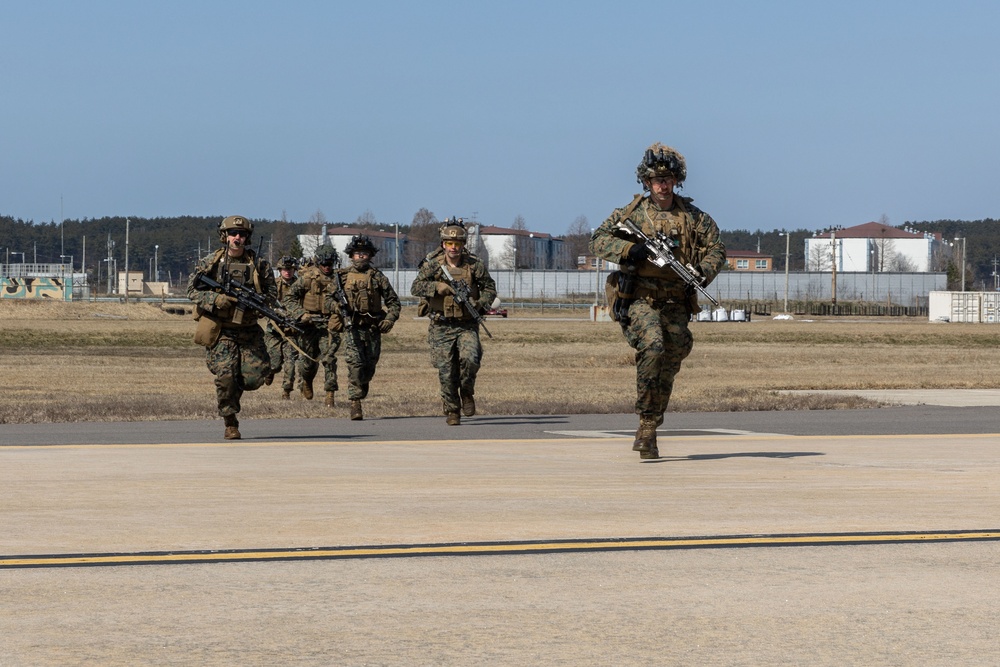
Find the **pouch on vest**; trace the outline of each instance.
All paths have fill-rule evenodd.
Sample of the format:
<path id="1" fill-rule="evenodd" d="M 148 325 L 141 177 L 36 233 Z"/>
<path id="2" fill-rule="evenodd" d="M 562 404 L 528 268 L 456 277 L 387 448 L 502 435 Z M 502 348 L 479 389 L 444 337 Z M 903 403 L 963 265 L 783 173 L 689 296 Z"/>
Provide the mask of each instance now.
<path id="1" fill-rule="evenodd" d="M 198 322 L 194 336 L 194 342 L 207 348 L 214 346 L 218 340 L 222 330 L 222 324 L 216 319 L 203 314 L 196 318 Z"/>

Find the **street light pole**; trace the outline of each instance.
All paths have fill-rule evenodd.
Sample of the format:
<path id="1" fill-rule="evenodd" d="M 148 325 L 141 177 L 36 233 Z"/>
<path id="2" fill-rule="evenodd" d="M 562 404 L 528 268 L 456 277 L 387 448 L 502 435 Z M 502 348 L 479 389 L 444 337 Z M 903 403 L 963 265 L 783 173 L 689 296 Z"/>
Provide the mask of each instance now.
<path id="1" fill-rule="evenodd" d="M 159 282 L 158 265 L 158 244 L 154 246 L 154 277 L 153 282 Z"/>
<path id="2" fill-rule="evenodd" d="M 784 313 L 788 315 L 788 304 L 789 282 L 789 267 L 790 245 L 790 233 L 786 232 L 781 232 L 780 235 L 786 237 L 785 268 L 785 281 L 784 304 Z"/>
<path id="3" fill-rule="evenodd" d="M 957 237 L 953 240 L 957 241 L 962 240 L 962 254 L 961 277 L 961 291 L 964 292 L 966 287 L 965 275 L 966 257 L 966 237 Z"/>

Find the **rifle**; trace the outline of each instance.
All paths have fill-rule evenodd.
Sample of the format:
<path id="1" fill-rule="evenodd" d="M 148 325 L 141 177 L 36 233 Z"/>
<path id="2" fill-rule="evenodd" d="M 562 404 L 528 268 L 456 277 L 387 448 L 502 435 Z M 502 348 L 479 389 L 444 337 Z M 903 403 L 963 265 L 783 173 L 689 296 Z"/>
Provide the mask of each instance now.
<path id="1" fill-rule="evenodd" d="M 442 263 L 441 268 L 446 279 L 446 283 L 451 286 L 454 291 L 453 299 L 464 308 L 483 330 L 490 339 L 492 335 L 485 325 L 485 318 L 472 303 L 471 298 L 471 288 L 465 280 L 454 280 L 446 265 Z"/>
<path id="2" fill-rule="evenodd" d="M 342 321 L 346 330 L 352 329 L 353 325 L 353 314 L 351 311 L 350 306 L 339 275 L 335 268 L 332 274 L 332 279 L 334 287 L 334 295 L 340 307 Z"/>
<path id="3" fill-rule="evenodd" d="M 630 220 L 626 218 L 617 224 L 617 228 L 627 236 L 642 243 L 647 252 L 648 260 L 655 265 L 661 268 L 669 268 L 688 286 L 696 290 L 716 306 L 720 306 L 719 302 L 705 290 L 702 284 L 702 279 L 695 268 L 689 262 L 685 267 L 674 255 L 671 249 L 677 245 L 661 231 L 656 232 L 655 236 L 651 238 Z"/>
<path id="4" fill-rule="evenodd" d="M 199 282 L 226 295 L 236 299 L 239 308 L 252 310 L 257 312 L 271 320 L 280 327 L 292 330 L 299 334 L 304 334 L 305 330 L 297 321 L 289 317 L 284 309 L 273 299 L 261 294 L 239 282 L 227 277 L 223 284 L 205 275 L 201 274 L 199 278 Z"/>

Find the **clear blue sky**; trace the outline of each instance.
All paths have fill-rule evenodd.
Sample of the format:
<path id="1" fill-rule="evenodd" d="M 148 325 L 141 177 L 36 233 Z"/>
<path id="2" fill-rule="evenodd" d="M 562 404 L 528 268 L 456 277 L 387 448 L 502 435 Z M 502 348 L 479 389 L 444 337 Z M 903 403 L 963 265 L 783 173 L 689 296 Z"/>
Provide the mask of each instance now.
<path id="1" fill-rule="evenodd" d="M 105 216 L 242 215 L 304 222 L 319 209 L 330 222 L 352 222 L 367 211 L 386 224 L 409 223 L 419 208 L 507 227 L 520 214 L 531 229 L 560 235 L 582 214 L 594 227 L 638 190 L 633 171 L 647 145 L 659 139 L 685 154 L 690 172 L 685 191 L 725 229 L 764 230 L 854 225 L 888 216 L 889 222 L 1000 217 L 1000 48 L 1000 3 L 984 1 L 707 2 L 447 2 L 73 1 L 6 2 L 0 10 L 0 214 L 37 222 Z"/>

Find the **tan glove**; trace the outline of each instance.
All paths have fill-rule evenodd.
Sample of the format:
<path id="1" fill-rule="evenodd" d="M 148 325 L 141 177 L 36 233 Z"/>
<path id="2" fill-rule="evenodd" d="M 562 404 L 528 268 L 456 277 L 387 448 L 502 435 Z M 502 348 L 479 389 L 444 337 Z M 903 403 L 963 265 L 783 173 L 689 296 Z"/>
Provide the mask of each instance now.
<path id="1" fill-rule="evenodd" d="M 237 302 L 236 298 L 228 295 L 219 293 L 215 295 L 213 306 L 217 312 L 233 307 Z"/>
<path id="2" fill-rule="evenodd" d="M 328 321 L 328 329 L 330 332 L 337 333 L 342 332 L 344 328 L 343 320 L 340 316 L 332 315 Z"/>
<path id="3" fill-rule="evenodd" d="M 299 322 L 305 324 L 310 324 L 312 321 L 312 314 L 308 312 L 302 314 L 299 319 Z"/>
<path id="4" fill-rule="evenodd" d="M 454 295 L 454 289 L 448 284 L 444 282 L 436 282 L 436 293 L 441 296 Z"/>
<path id="5" fill-rule="evenodd" d="M 384 319 L 379 323 L 378 327 L 381 333 L 388 333 L 393 328 L 395 321 Z"/>

